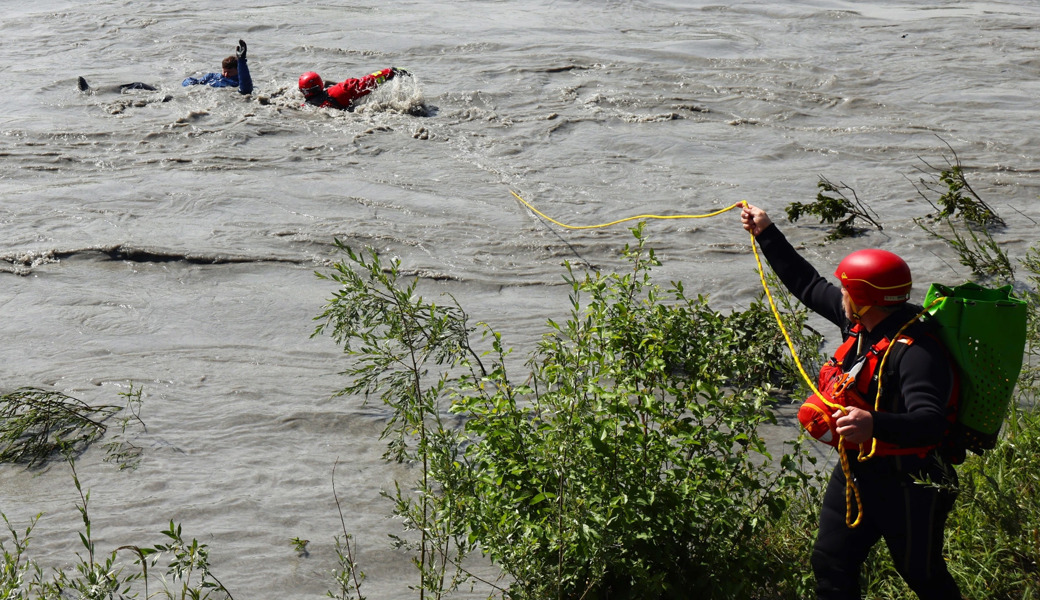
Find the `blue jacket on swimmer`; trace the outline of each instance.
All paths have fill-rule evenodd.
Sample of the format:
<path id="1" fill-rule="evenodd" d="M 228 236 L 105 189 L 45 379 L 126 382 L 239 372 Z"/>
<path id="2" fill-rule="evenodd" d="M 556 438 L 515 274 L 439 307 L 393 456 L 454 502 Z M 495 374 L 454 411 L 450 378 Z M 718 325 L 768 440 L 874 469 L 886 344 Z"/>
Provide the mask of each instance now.
<path id="1" fill-rule="evenodd" d="M 249 72 L 246 55 L 247 47 L 243 40 L 239 40 L 239 44 L 236 50 L 236 56 L 229 56 L 222 61 L 222 73 L 209 73 L 199 78 L 189 77 L 182 82 L 182 86 L 199 85 L 206 85 L 217 88 L 230 87 L 237 87 L 242 95 L 250 94 L 253 90 L 253 83 Z"/>

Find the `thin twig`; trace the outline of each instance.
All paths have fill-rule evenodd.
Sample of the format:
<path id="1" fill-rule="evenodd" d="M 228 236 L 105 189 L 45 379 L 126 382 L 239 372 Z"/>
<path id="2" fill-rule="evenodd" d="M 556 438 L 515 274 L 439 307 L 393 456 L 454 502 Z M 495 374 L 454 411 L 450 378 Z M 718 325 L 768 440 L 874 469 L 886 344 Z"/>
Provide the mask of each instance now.
<path id="1" fill-rule="evenodd" d="M 350 544 L 351 537 L 347 530 L 345 523 L 345 519 L 340 500 L 336 491 L 335 484 L 335 471 L 339 463 L 338 456 L 332 470 L 332 486 L 335 503 L 336 503 L 344 535 L 344 543 L 347 553 L 347 557 L 350 562 L 350 566 L 351 576 L 354 582 L 355 590 L 361 598 L 360 583 L 357 578 L 356 562 Z"/>

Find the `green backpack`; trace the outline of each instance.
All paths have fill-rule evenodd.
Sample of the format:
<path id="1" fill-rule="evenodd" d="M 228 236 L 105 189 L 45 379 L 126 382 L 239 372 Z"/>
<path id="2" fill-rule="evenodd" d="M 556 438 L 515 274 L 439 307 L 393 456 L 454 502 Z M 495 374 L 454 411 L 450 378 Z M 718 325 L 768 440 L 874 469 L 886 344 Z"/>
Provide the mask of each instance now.
<path id="1" fill-rule="evenodd" d="M 960 376 L 960 392 L 956 418 L 949 441 L 953 446 L 979 454 L 994 447 L 1000 430 L 1009 410 L 1014 387 L 1022 366 L 1026 334 L 1027 304 L 1012 295 L 1010 285 L 993 289 L 985 288 L 970 282 L 951 288 L 934 282 L 927 291 L 924 306 L 928 307 L 923 320 L 932 325 L 933 332 L 947 348 L 958 368 Z"/>

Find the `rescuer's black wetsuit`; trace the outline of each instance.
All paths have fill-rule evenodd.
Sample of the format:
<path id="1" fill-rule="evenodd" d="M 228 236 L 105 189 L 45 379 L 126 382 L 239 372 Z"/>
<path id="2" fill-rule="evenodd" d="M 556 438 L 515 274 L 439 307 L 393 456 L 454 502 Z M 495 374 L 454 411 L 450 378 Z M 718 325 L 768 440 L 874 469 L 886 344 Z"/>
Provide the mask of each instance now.
<path id="1" fill-rule="evenodd" d="M 817 597 L 822 600 L 860 600 L 859 571 L 870 550 L 881 539 L 885 540 L 898 572 L 922 600 L 961 600 L 961 594 L 946 567 L 942 552 L 944 527 L 957 492 L 921 485 L 914 479 L 926 479 L 952 487 L 957 483 L 955 469 L 935 449 L 922 456 L 876 456 L 860 463 L 857 451 L 848 451 L 851 469 L 862 498 L 863 521 L 853 529 L 846 525 L 846 478 L 839 464 L 835 468 L 826 491 L 811 563 L 817 580 Z M 904 332 L 916 341 L 906 348 L 894 369 L 884 368 L 895 378 L 894 385 L 884 385 L 880 411 L 873 411 L 873 435 L 879 440 L 907 447 L 940 445 L 949 424 L 950 405 L 955 393 L 955 374 L 945 349 L 916 322 Z M 774 223 L 756 237 L 766 259 L 789 291 L 810 309 L 840 327 L 844 338 L 853 326 L 844 313 L 841 289 L 827 281 L 795 250 Z M 864 351 L 884 337 L 891 337 L 917 313 L 908 305 L 896 311 L 867 333 L 862 347 Z M 857 358 L 853 351 L 847 360 Z"/>

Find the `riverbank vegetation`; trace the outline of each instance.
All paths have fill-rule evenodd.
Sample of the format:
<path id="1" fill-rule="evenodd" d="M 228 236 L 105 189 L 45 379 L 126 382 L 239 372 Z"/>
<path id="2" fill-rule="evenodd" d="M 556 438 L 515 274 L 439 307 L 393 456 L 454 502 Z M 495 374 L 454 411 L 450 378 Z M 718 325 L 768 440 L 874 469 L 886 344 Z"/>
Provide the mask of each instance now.
<path id="1" fill-rule="evenodd" d="M 442 598 L 471 585 L 498 599 L 795 599 L 812 597 L 810 555 L 824 479 L 805 439 L 795 436 L 780 448 L 768 447 L 762 433 L 782 404 L 803 397 L 801 377 L 764 296 L 742 311 L 719 312 L 701 295 L 688 295 L 681 282 L 663 287 L 652 278 L 659 261 L 640 224 L 623 252 L 627 268 L 615 273 L 565 271 L 572 299 L 568 319 L 551 322 L 532 356 L 519 361 L 490 324 L 472 322 L 459 302 L 423 299 L 416 280 L 402 277 L 398 261 L 340 244 L 345 258 L 322 276 L 337 289 L 318 318 L 315 335 L 329 335 L 346 350 L 344 402 L 379 402 L 387 408 L 385 460 L 409 465 L 416 477 L 386 491 L 391 510 L 405 525 L 396 542 L 416 566 L 415 597 Z M 1012 410 L 996 448 L 960 466 L 960 497 L 946 530 L 949 565 L 967 597 L 994 600 L 1040 598 L 1040 416 L 1036 411 L 1040 341 L 1040 246 L 1016 262 L 1027 277 L 1016 281 L 1014 263 L 995 240 L 1003 224 L 978 212 L 958 162 L 935 174 L 947 197 L 919 227 L 929 235 L 942 236 L 978 279 L 992 285 L 1011 283 L 1030 306 L 1026 355 Z M 0 600 L 83 598 L 228 598 L 232 596 L 212 573 L 205 545 L 183 539 L 180 526 L 171 522 L 160 544 L 124 545 L 106 554 L 95 551 L 88 510 L 89 498 L 75 475 L 74 453 L 67 452 L 83 524 L 74 568 L 47 573 L 31 558 L 29 542 L 35 522 L 8 525 L 0 540 Z M 338 570 L 329 576 L 329 598 L 366 598 L 364 568 L 341 510 L 343 537 L 337 536 Z M 822 338 L 805 325 L 805 311 L 773 285 L 780 314 L 808 373 L 819 365 Z M 863 575 L 868 598 L 911 598 L 879 545 Z M 468 567 L 475 559 L 500 569 L 500 578 L 476 577 Z M 296 538 L 285 548 L 307 558 L 307 541 Z"/>

